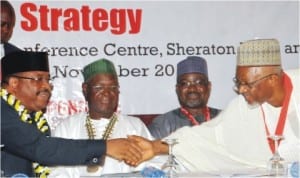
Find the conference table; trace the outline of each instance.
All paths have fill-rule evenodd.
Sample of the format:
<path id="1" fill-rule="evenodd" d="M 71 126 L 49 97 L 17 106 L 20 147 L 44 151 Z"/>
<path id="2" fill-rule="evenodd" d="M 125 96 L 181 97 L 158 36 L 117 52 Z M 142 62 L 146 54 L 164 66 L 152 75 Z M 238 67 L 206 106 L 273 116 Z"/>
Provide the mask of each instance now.
<path id="1" fill-rule="evenodd" d="M 178 173 L 177 177 L 174 178 L 223 178 L 252 178 L 256 177 L 263 178 L 275 178 L 273 177 L 280 178 L 294 178 L 290 175 L 280 176 L 270 176 L 268 175 L 268 171 L 266 169 L 258 168 L 253 168 L 249 169 L 233 171 L 226 171 L 210 173 L 191 172 L 185 173 Z M 126 173 L 108 174 L 100 176 L 100 177 L 105 178 L 143 178 L 141 172 L 135 172 L 131 173 Z M 147 178 L 153 178 L 149 176 L 144 177 Z M 154 178 L 158 178 L 160 177 L 156 177 Z M 162 177 L 160 178 L 164 178 L 166 177 Z"/>

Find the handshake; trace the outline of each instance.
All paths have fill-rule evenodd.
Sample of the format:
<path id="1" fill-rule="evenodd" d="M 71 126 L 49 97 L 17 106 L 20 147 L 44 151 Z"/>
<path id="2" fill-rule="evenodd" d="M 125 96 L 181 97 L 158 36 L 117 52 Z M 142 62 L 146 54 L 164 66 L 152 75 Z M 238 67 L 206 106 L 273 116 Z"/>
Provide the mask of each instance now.
<path id="1" fill-rule="evenodd" d="M 131 166 L 136 166 L 143 162 L 148 160 L 152 158 L 157 155 L 163 154 L 167 154 L 168 152 L 168 145 L 164 142 L 160 140 L 149 140 L 143 137 L 132 135 L 131 135 L 127 137 L 129 138 L 123 138 L 107 140 L 107 144 L 106 153 L 109 156 L 118 160 L 123 161 L 127 164 Z"/>

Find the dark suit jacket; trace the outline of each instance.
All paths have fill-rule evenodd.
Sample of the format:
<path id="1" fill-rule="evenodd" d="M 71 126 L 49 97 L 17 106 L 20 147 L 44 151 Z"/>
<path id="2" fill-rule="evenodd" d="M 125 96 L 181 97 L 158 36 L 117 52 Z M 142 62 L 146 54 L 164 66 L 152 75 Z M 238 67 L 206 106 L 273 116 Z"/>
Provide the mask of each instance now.
<path id="1" fill-rule="evenodd" d="M 29 176 L 33 176 L 32 162 L 34 161 L 44 165 L 78 165 L 99 164 L 100 159 L 106 152 L 106 142 L 102 140 L 76 140 L 57 138 L 46 136 L 50 134 L 48 133 L 45 135 L 38 130 L 35 125 L 26 123 L 20 120 L 18 113 L 1 98 L 1 142 L 4 146 L 1 150 L 1 171 L 4 171 L 4 175 L 9 177 L 14 174 L 19 173 L 23 173 Z"/>
<path id="2" fill-rule="evenodd" d="M 4 45 L 4 51 L 5 55 L 6 55 L 13 52 L 17 51 L 21 51 L 21 49 L 20 49 L 14 45 L 10 43 L 6 43 L 2 44 Z"/>
<path id="3" fill-rule="evenodd" d="M 4 52 L 4 56 L 10 53 L 18 51 L 20 51 L 22 50 L 10 43 L 3 43 Z M 2 75 L 0 72 L 0 80 L 2 80 Z"/>

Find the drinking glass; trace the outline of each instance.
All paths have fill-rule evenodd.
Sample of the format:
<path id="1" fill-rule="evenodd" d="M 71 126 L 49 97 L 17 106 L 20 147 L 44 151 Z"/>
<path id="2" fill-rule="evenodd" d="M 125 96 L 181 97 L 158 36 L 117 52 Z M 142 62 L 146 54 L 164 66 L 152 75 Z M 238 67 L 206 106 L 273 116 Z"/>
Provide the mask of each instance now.
<path id="1" fill-rule="evenodd" d="M 168 139 L 164 139 L 163 141 L 167 143 L 169 147 L 168 159 L 166 163 L 165 162 L 161 168 L 166 174 L 167 177 L 170 178 L 174 178 L 178 177 L 177 173 L 178 169 L 178 165 L 175 160 L 174 158 L 175 156 L 173 154 L 173 146 L 178 143 L 177 140 L 178 139 L 172 138 Z"/>
<path id="2" fill-rule="evenodd" d="M 275 146 L 275 150 L 273 155 L 270 159 L 268 163 L 268 168 L 270 177 L 271 176 L 286 176 L 286 166 L 284 162 L 284 160 L 279 154 L 278 149 L 278 145 L 280 140 L 284 139 L 284 137 L 280 135 L 272 135 L 267 138 L 269 138 L 274 141 Z"/>

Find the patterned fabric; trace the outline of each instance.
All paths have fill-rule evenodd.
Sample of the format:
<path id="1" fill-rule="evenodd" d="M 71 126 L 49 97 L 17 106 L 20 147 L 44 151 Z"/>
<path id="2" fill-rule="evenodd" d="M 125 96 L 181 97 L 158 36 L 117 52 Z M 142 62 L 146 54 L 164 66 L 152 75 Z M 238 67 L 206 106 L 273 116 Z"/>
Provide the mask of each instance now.
<path id="1" fill-rule="evenodd" d="M 47 121 L 44 116 L 42 111 L 40 111 L 33 113 L 32 118 L 31 116 L 28 112 L 28 110 L 22 105 L 20 100 L 16 99 L 15 96 L 7 92 L 7 90 L 3 89 L 1 89 L 1 94 L 0 92 L 2 99 L 3 99 L 11 106 L 17 111 L 20 117 L 20 120 L 26 123 L 33 124 L 35 124 L 38 129 L 39 130 L 43 133 L 46 133 L 49 129 L 49 125 L 48 127 Z M 49 176 L 50 170 L 48 167 L 41 165 L 38 163 L 34 162 L 33 165 L 34 171 L 37 177 L 44 178 L 46 178 L 48 174 Z"/>
<path id="2" fill-rule="evenodd" d="M 237 65 L 240 66 L 251 66 L 272 65 L 281 65 L 280 48 L 280 46 L 278 40 L 274 39 L 259 39 L 255 40 L 251 40 L 244 42 L 239 46 L 237 56 Z"/>
<path id="3" fill-rule="evenodd" d="M 177 65 L 177 78 L 182 75 L 184 74 L 191 73 L 199 73 L 205 75 L 208 79 L 208 72 L 206 60 L 204 58 L 195 56 L 190 56 L 188 57 L 182 61 L 180 61 Z"/>
<path id="4" fill-rule="evenodd" d="M 108 60 L 103 58 L 91 63 L 84 67 L 83 72 L 84 81 L 86 82 L 87 81 L 95 75 L 98 74 L 106 73 L 107 74 L 111 74 L 117 76 L 117 74 L 114 65 L 111 61 Z"/>

